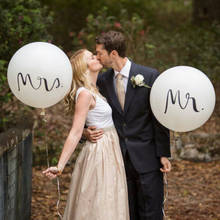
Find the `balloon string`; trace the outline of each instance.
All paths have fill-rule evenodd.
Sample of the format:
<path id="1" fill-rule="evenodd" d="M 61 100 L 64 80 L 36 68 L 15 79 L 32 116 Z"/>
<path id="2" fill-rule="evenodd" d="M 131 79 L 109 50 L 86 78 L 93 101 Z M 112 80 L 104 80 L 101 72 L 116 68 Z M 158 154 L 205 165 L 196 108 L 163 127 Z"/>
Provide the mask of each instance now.
<path id="1" fill-rule="evenodd" d="M 45 143 L 46 151 L 47 165 L 48 169 L 50 167 L 49 160 L 48 146 L 46 141 L 46 137 L 45 139 Z"/>
<path id="2" fill-rule="evenodd" d="M 42 117 L 43 115 L 43 119 L 45 122 L 45 117 L 44 117 L 46 113 L 45 114 L 45 109 L 43 107 L 42 110 L 40 114 Z"/>
<path id="3" fill-rule="evenodd" d="M 47 135 L 44 135 L 44 140 L 46 153 L 47 165 L 48 169 L 50 167 L 49 160 L 48 146 L 47 143 Z M 46 129 L 46 124 L 47 122 L 45 109 L 43 108 L 40 114 L 42 116 L 43 124 L 44 122 L 44 126 Z"/>
<path id="4" fill-rule="evenodd" d="M 165 209 L 164 211 L 165 202 L 167 201 L 168 197 L 168 186 L 167 175 L 168 174 L 164 173 L 164 178 L 165 190 L 165 194 L 163 203 L 163 207 L 162 211 L 165 218 L 166 218 Z"/>
<path id="5" fill-rule="evenodd" d="M 180 137 L 179 133 L 174 131 L 173 133 L 174 139 L 174 149 L 176 150 L 178 146 L 177 145 L 178 140 Z"/>
<path id="6" fill-rule="evenodd" d="M 165 213 L 164 206 L 165 208 L 165 204 L 168 198 L 168 182 L 167 173 L 164 173 L 164 183 L 165 187 L 164 188 L 165 192 L 163 204 L 164 207 L 163 207 L 162 211 L 165 218 L 167 217 Z M 173 134 L 174 147 L 176 150 L 177 146 L 177 142 L 180 136 L 179 133 L 174 131 Z"/>
<path id="7" fill-rule="evenodd" d="M 56 206 L 57 211 L 57 215 L 58 215 L 61 220 L 62 218 L 62 216 L 59 211 L 59 206 L 61 194 L 60 191 L 60 186 L 59 179 L 57 176 L 57 186 L 58 198 Z M 48 148 L 47 141 L 47 135 L 45 135 L 44 138 L 45 145 L 46 155 L 47 161 L 47 165 L 48 169 L 50 167 L 49 158 Z M 46 128 L 47 119 L 46 118 L 45 108 L 44 110 L 43 108 L 40 114 L 43 118 L 43 122 L 44 122 Z"/>
<path id="8" fill-rule="evenodd" d="M 57 176 L 57 185 L 58 199 L 56 207 L 57 209 L 57 213 L 60 219 L 62 219 L 62 215 L 60 214 L 59 210 L 60 196 L 61 198 L 60 191 L 60 186 L 59 179 Z"/>

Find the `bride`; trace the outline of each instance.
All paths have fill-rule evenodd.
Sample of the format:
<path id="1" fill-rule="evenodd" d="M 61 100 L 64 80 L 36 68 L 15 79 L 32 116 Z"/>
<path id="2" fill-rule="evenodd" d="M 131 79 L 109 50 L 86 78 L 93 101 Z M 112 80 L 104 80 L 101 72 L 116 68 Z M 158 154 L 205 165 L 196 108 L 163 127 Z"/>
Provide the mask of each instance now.
<path id="1" fill-rule="evenodd" d="M 98 74 L 102 68 L 101 64 L 91 52 L 85 49 L 81 49 L 74 54 L 70 59 L 73 71 L 73 78 L 71 90 L 65 99 L 68 106 L 69 111 L 74 112 L 72 127 L 65 142 L 57 167 L 51 167 L 42 172 L 49 178 L 52 179 L 61 174 L 67 162 L 74 151 L 82 135 L 83 131 L 84 125 L 91 126 L 101 129 L 104 133 L 102 138 L 95 143 L 87 141 L 83 147 L 77 159 L 72 176 L 68 197 L 63 219 L 64 220 L 129 220 L 128 198 L 125 171 L 117 133 L 114 127 L 112 116 L 112 111 L 105 99 L 101 95 L 96 87 L 96 83 Z"/>

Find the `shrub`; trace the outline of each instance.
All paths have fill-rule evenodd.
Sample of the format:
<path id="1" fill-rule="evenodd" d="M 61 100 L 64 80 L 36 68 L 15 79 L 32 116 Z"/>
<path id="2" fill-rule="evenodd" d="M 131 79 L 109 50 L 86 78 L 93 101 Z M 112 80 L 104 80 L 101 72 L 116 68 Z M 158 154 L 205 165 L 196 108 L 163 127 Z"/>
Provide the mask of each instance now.
<path id="1" fill-rule="evenodd" d="M 7 81 L 6 74 L 9 61 L 12 56 L 19 48 L 28 43 L 36 41 L 51 41 L 52 37 L 48 33 L 47 29 L 52 22 L 52 14 L 47 11 L 47 8 L 41 6 L 38 0 L 5 0 L 0 2 L 0 27 L 1 25 L 0 43 L 0 102 L 2 106 L 2 109 L 0 113 L 0 131 L 7 127 L 6 124 L 9 120 L 12 111 L 6 108 L 8 107 L 12 97 L 8 86 Z M 2 104 L 7 103 L 7 106 Z"/>
<path id="2" fill-rule="evenodd" d="M 148 29 L 147 29 L 143 19 L 136 13 L 129 16 L 126 9 L 122 9 L 118 17 L 110 15 L 107 7 L 103 7 L 99 12 L 98 10 L 97 16 L 92 15 L 94 14 L 89 14 L 86 19 L 87 23 L 85 28 L 83 28 L 79 33 L 73 32 L 69 33 L 73 40 L 73 47 L 75 50 L 84 47 L 88 48 L 90 50 L 94 50 L 95 44 L 95 37 L 99 34 L 106 31 L 110 30 L 114 30 L 123 32 L 127 40 L 127 45 L 128 49 L 127 52 L 128 56 L 132 59 L 143 59 L 147 56 L 149 52 L 144 51 L 144 47 L 149 47 L 153 46 L 146 43 L 147 40 L 146 37 L 148 33 Z"/>
<path id="3" fill-rule="evenodd" d="M 144 19 L 140 15 L 136 13 L 129 15 L 126 9 L 122 9 L 118 16 L 112 16 L 107 7 L 105 7 L 98 11 L 96 16 L 89 14 L 86 19 L 87 23 L 85 27 L 78 32 L 70 32 L 69 34 L 72 39 L 74 50 L 84 47 L 94 51 L 95 43 L 95 36 L 100 33 L 111 29 L 120 31 L 124 33 L 127 39 L 128 50 L 127 55 L 134 61 L 138 63 L 156 68 L 161 72 L 173 66 L 182 65 L 192 66 L 202 71 L 210 77 L 213 82 L 219 81 L 220 52 L 219 35 L 220 37 L 219 24 L 213 24 L 208 27 L 204 25 L 200 27 L 192 24 L 189 20 L 175 29 L 167 23 L 165 27 L 152 25 L 152 26 L 147 25 Z"/>
<path id="4" fill-rule="evenodd" d="M 149 42 L 155 45 L 155 55 L 152 59 L 148 60 L 149 64 L 154 66 L 163 71 L 171 67 L 179 65 L 185 65 L 194 67 L 201 70 L 203 72 L 215 83 L 219 82 L 220 78 L 219 74 L 220 68 L 220 43 L 219 45 L 220 30 L 217 24 L 213 24 L 208 27 L 201 26 L 201 27 L 194 25 L 190 24 L 186 24 L 179 27 L 175 30 L 152 30 L 152 32 L 149 36 Z"/>

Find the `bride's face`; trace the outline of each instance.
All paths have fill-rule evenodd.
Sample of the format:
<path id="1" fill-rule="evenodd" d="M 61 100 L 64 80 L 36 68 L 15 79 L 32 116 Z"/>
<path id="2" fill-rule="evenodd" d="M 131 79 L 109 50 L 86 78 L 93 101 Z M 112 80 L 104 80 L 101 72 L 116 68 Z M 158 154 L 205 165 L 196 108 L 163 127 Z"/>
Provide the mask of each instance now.
<path id="1" fill-rule="evenodd" d="M 96 57 L 96 56 L 91 53 L 91 52 L 86 50 L 84 54 L 84 57 L 88 66 L 88 68 L 90 71 L 91 72 L 99 72 L 102 68 L 103 66 L 102 65 Z"/>

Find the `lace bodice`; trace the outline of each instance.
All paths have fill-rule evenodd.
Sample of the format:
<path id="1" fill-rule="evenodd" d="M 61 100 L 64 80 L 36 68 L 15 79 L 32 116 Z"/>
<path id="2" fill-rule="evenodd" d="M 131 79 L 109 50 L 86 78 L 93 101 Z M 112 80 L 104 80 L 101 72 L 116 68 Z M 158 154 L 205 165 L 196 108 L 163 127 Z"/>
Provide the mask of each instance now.
<path id="1" fill-rule="evenodd" d="M 95 98 L 96 100 L 96 104 L 94 108 L 90 110 L 89 111 L 86 120 L 86 125 L 89 126 L 94 126 L 97 128 L 104 128 L 113 126 L 112 111 L 111 107 L 109 105 L 105 99 L 100 95 L 93 93 L 84 87 L 79 87 L 76 93 L 76 101 L 81 91 L 86 90 L 90 92 Z"/>

